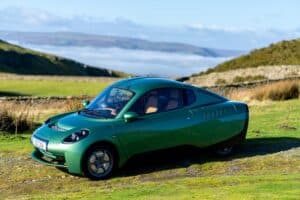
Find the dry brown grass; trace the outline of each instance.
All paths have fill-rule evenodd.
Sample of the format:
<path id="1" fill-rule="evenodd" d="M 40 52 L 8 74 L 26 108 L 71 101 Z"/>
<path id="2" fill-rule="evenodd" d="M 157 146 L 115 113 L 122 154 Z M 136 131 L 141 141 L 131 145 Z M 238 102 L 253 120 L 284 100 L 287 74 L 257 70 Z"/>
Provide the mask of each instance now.
<path id="1" fill-rule="evenodd" d="M 34 129 L 36 125 L 35 120 L 38 115 L 36 115 L 36 112 L 33 108 L 32 104 L 30 103 L 13 103 L 9 104 L 2 104 L 0 110 L 0 132 L 10 133 L 14 133 L 16 134 L 21 133 L 25 131 Z"/>
<path id="2" fill-rule="evenodd" d="M 71 99 L 69 100 L 50 100 L 40 101 L 36 100 L 16 101 L 4 101 L 4 100 L 0 102 L 0 132 L 5 133 L 20 133 L 25 131 L 32 130 L 39 124 L 43 123 L 46 119 L 54 115 L 61 113 L 74 111 L 82 109 L 82 100 L 78 99 L 78 100 Z"/>
<path id="3" fill-rule="evenodd" d="M 249 89 L 244 89 L 234 90 L 230 92 L 227 96 L 232 99 L 238 100 L 242 100 L 246 101 L 255 100 L 261 101 L 268 100 L 276 101 L 292 99 L 299 98 L 300 92 L 300 81 L 294 81 L 282 81 L 275 83 L 273 83 Z"/>
<path id="4" fill-rule="evenodd" d="M 66 101 L 65 102 L 64 109 L 66 112 L 70 112 L 79 110 L 83 108 L 82 104 L 82 100 L 68 100 Z"/>

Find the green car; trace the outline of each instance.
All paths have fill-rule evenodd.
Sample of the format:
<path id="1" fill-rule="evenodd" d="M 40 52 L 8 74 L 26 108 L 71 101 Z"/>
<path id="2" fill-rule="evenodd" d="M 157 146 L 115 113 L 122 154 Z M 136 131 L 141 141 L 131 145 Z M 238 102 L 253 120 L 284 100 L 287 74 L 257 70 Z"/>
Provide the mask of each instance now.
<path id="1" fill-rule="evenodd" d="M 82 174 L 93 179 L 105 179 L 112 175 L 114 170 L 124 165 L 128 159 L 135 155 L 157 150 L 187 145 L 202 148 L 212 146 L 219 155 L 227 155 L 231 153 L 234 147 L 245 140 L 249 117 L 247 104 L 232 101 L 209 91 L 180 82 L 160 78 L 138 77 L 119 81 L 113 84 L 106 89 L 90 103 L 85 100 L 84 109 L 74 112 L 61 114 L 50 118 L 34 132 L 31 138 L 31 142 L 35 148 L 32 154 L 32 159 L 48 165 L 67 169 L 69 173 Z"/>

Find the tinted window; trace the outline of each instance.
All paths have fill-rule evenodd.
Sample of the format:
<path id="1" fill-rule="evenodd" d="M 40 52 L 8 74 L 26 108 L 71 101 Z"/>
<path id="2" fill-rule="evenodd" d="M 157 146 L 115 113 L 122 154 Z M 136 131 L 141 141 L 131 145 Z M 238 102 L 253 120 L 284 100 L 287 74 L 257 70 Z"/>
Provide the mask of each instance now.
<path id="1" fill-rule="evenodd" d="M 175 88 L 162 88 L 164 89 L 159 89 L 153 90 L 149 92 L 144 95 L 134 104 L 130 110 L 135 112 L 141 115 L 154 113 L 167 111 L 177 109 L 183 106 L 184 105 L 183 90 Z"/>
<path id="2" fill-rule="evenodd" d="M 186 106 L 190 105 L 196 101 L 196 97 L 193 91 L 189 89 L 183 89 L 183 98 L 184 106 Z"/>

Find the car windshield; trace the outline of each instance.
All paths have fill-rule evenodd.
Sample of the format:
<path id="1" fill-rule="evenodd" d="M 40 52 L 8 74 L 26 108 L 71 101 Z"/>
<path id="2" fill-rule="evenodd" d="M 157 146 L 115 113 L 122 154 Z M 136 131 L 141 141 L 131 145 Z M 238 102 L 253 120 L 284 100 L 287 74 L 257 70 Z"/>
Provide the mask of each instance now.
<path id="1" fill-rule="evenodd" d="M 110 87 L 105 90 L 98 96 L 84 109 L 80 112 L 80 113 L 94 117 L 107 118 L 107 119 L 114 118 L 117 116 L 117 115 L 129 101 L 133 96 L 134 94 L 132 91 L 125 89 L 118 88 L 114 87 Z"/>

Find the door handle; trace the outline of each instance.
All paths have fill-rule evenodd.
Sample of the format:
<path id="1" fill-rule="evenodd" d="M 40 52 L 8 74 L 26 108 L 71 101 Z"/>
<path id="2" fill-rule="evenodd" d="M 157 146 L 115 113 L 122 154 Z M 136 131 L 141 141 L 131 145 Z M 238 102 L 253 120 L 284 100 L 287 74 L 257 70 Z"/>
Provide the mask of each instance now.
<path id="1" fill-rule="evenodd" d="M 187 115 L 186 119 L 189 120 L 191 119 L 193 115 L 193 111 L 191 110 L 188 111 L 188 117 Z"/>

